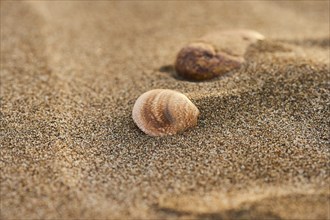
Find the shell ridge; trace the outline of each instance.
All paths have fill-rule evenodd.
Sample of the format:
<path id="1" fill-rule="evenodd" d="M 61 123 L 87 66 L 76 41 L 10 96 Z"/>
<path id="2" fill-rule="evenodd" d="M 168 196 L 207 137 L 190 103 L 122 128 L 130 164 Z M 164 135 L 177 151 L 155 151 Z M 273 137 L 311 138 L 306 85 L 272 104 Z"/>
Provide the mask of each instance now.
<path id="1" fill-rule="evenodd" d="M 195 113 L 198 112 L 197 107 L 183 94 L 179 92 L 171 90 L 162 90 L 158 89 L 149 91 L 141 95 L 137 100 L 133 108 L 132 115 L 134 121 L 139 128 L 144 132 L 149 135 L 154 136 L 158 136 L 171 135 L 179 133 L 195 125 L 196 125 L 198 114 Z"/>

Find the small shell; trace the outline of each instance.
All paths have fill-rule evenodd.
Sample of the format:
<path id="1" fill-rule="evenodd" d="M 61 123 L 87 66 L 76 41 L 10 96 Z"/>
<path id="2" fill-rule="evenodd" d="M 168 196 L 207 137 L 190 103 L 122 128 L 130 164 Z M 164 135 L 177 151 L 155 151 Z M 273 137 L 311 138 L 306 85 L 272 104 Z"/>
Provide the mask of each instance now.
<path id="1" fill-rule="evenodd" d="M 265 38 L 257 32 L 249 30 L 234 30 L 228 31 L 213 32 L 205 35 L 193 43 L 191 43 L 184 47 L 178 54 L 175 64 L 176 73 L 184 78 L 191 80 L 205 80 L 213 78 L 240 67 L 245 62 L 244 55 L 247 49 L 251 44 L 263 39 Z"/>
<path id="2" fill-rule="evenodd" d="M 196 125 L 199 111 L 195 105 L 184 95 L 176 91 L 165 89 L 154 89 L 156 90 L 151 90 L 141 95 L 136 101 L 134 105 L 132 113 L 132 117 L 136 125 L 144 132 L 149 135 L 154 136 L 158 136 L 173 135 L 182 132 L 187 129 Z"/>
<path id="3" fill-rule="evenodd" d="M 241 66 L 245 59 L 241 57 L 236 57 L 229 55 L 225 53 L 216 53 L 214 47 L 209 44 L 205 43 L 192 43 L 182 49 L 179 53 L 176 60 L 175 67 L 177 73 L 182 77 L 189 80 L 195 80 L 199 81 L 213 78 L 230 71 Z"/>

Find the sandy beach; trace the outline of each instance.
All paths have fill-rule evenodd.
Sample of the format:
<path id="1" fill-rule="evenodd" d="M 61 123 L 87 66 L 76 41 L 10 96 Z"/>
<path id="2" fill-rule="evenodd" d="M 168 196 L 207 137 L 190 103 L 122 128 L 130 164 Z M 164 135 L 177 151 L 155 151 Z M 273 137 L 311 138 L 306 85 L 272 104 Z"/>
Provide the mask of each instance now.
<path id="1" fill-rule="evenodd" d="M 330 219 L 329 139 L 330 135 L 330 58 L 329 1 L 220 1 L 200 2 L 126 1 L 122 2 L 102 1 L 1 1 L 1 69 L 0 184 L 1 188 L 0 219 L 241 219 Z M 244 56 L 246 61 L 243 66 L 220 77 L 200 82 L 187 81 L 178 77 L 173 66 L 178 51 L 188 42 L 214 30 L 241 29 L 252 29 L 264 35 L 266 39 L 250 46 Z M 151 137 L 145 134 L 134 124 L 131 114 L 136 99 L 143 93 L 152 89 L 172 89 L 185 94 L 198 108 L 200 112 L 197 126 L 178 135 L 161 137 Z"/>

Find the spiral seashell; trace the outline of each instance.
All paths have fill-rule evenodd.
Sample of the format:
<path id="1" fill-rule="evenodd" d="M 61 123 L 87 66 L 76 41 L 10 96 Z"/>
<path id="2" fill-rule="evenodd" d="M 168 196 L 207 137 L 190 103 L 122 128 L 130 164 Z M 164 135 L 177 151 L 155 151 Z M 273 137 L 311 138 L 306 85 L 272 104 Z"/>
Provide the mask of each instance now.
<path id="1" fill-rule="evenodd" d="M 154 136 L 158 136 L 173 135 L 182 132 L 187 129 L 196 125 L 199 114 L 199 111 L 195 105 L 183 94 L 179 92 L 167 89 L 154 89 L 156 90 L 151 90 L 141 95 L 136 101 L 134 105 L 132 113 L 132 117 L 136 125 L 144 132 L 149 135 Z"/>
<path id="2" fill-rule="evenodd" d="M 248 47 L 252 44 L 265 38 L 260 33 L 250 30 L 232 30 L 228 31 L 221 31 L 209 33 L 203 36 L 194 42 L 189 44 L 181 49 L 176 58 L 175 65 L 176 72 L 182 77 L 191 80 L 205 80 L 213 78 L 240 67 L 245 62 L 244 55 Z"/>

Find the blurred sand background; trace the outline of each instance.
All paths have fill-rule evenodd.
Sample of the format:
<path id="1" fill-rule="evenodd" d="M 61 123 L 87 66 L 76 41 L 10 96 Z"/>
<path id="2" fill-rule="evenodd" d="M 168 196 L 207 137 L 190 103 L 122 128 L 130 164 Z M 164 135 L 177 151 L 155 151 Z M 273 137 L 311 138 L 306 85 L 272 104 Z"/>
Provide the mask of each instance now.
<path id="1" fill-rule="evenodd" d="M 0 150 L 1 184 L 1 219 L 179 218 L 200 219 L 330 219 L 329 164 L 329 100 L 329 1 L 270 1 L 166 2 L 148 1 L 144 2 L 32 1 L 1 1 L 1 123 Z M 189 41 L 211 31 L 236 28 L 253 29 L 265 35 L 267 40 L 251 46 L 246 54 L 247 63 L 241 68 L 217 79 L 198 83 L 181 80 L 176 77 L 172 65 L 179 49 Z M 201 111 L 198 126 L 180 135 L 161 138 L 148 137 L 138 129 L 131 118 L 131 111 L 136 98 L 144 92 L 156 88 L 173 89 L 187 94 Z"/>

